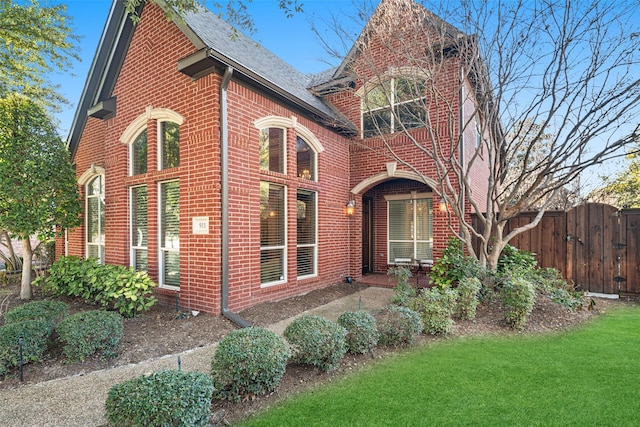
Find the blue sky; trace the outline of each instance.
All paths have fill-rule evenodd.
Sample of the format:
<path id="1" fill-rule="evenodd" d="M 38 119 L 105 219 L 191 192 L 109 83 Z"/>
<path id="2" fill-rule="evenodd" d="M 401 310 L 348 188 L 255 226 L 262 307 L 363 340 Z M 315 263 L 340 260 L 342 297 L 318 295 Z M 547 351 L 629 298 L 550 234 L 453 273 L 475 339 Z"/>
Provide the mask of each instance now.
<path id="1" fill-rule="evenodd" d="M 296 15 L 292 18 L 286 18 L 284 14 L 277 6 L 277 2 L 273 0 L 253 0 L 249 5 L 249 10 L 255 22 L 256 32 L 251 37 L 304 73 L 316 73 L 330 68 L 328 57 L 316 36 L 311 30 L 310 20 L 317 22 L 328 19 L 333 14 L 338 14 L 352 7 L 352 0 L 303 0 L 304 13 Z M 75 63 L 73 68 L 54 77 L 53 82 L 60 85 L 60 92 L 72 103 L 56 116 L 59 121 L 60 136 L 66 138 L 72 122 L 76 106 L 79 101 L 90 66 L 111 6 L 111 0 L 62 0 L 67 6 L 67 12 L 73 19 L 73 26 L 75 34 L 81 37 L 80 45 L 82 62 Z"/>

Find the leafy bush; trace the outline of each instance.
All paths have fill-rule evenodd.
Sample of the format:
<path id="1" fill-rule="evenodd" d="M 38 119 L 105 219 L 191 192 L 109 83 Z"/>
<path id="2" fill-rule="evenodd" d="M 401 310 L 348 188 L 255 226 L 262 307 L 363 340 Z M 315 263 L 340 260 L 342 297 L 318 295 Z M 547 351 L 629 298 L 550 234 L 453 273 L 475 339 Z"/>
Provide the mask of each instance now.
<path id="1" fill-rule="evenodd" d="M 121 427 L 175 426 L 180 427 L 192 427 L 207 426 L 210 415 L 210 408 L 212 396 L 214 389 L 211 378 L 204 373 L 166 370 L 154 373 L 148 376 L 143 376 L 115 385 L 110 389 L 105 403 L 107 419 L 111 425 Z"/>
<path id="2" fill-rule="evenodd" d="M 353 354 L 359 354 L 369 352 L 375 347 L 379 339 L 379 333 L 377 329 L 376 320 L 372 315 L 365 311 L 361 310 L 353 312 L 346 312 L 339 316 L 337 323 L 347 330 L 346 340 L 348 351 Z"/>
<path id="3" fill-rule="evenodd" d="M 446 334 L 450 332 L 454 323 L 452 318 L 458 296 L 457 291 L 450 289 L 442 289 L 435 287 L 434 288 L 423 290 L 419 296 L 412 300 L 410 307 L 421 315 L 424 326 L 424 332 L 431 334 Z"/>
<path id="4" fill-rule="evenodd" d="M 22 350 L 24 363 L 33 362 L 39 362 L 46 349 L 53 330 L 53 323 L 49 321 L 39 320 L 27 320 L 25 321 L 6 324 L 0 328 L 0 375 L 6 374 L 10 368 L 19 366 L 20 352 L 19 340 L 22 338 L 23 342 Z"/>
<path id="5" fill-rule="evenodd" d="M 542 294 L 547 296 L 555 303 L 561 305 L 570 311 L 576 311 L 583 308 L 585 301 L 584 295 L 581 291 L 576 291 L 572 286 L 563 279 L 561 274 L 558 270 L 549 268 L 539 269 L 534 270 L 532 277 L 537 290 Z"/>
<path id="6" fill-rule="evenodd" d="M 505 320 L 512 328 L 520 330 L 524 328 L 528 316 L 531 312 L 535 304 L 536 293 L 533 284 L 529 281 L 520 277 L 516 277 L 503 283 L 500 293 L 502 300 L 506 310 L 505 315 Z"/>
<path id="7" fill-rule="evenodd" d="M 460 319 L 473 320 L 476 316 L 476 309 L 479 303 L 478 295 L 482 287 L 479 279 L 474 277 L 468 277 L 462 279 L 459 283 L 457 289 L 458 295 L 457 304 L 455 308 L 455 316 Z"/>
<path id="8" fill-rule="evenodd" d="M 396 306 L 388 306 L 375 316 L 376 320 L 378 332 L 380 333 L 379 344 L 383 346 L 396 346 L 404 344 L 413 344 L 417 336 L 421 334 L 423 327 L 422 319 L 418 313 L 406 307 Z"/>
<path id="9" fill-rule="evenodd" d="M 65 345 L 63 351 L 70 362 L 82 361 L 88 356 L 100 351 L 107 357 L 115 357 L 117 353 L 117 347 L 123 335 L 123 319 L 118 313 L 99 310 L 93 310 L 76 313 L 64 319 L 57 327 L 57 331 L 61 340 Z"/>
<path id="10" fill-rule="evenodd" d="M 111 265 L 100 265 L 97 260 L 92 258 L 85 260 L 75 256 L 62 257 L 51 266 L 47 279 L 38 278 L 34 283 L 41 284 L 44 280 L 44 290 L 58 296 L 62 295 L 82 298 L 89 303 L 96 303 L 105 308 L 113 307 L 126 317 L 133 317 L 139 312 L 147 310 L 157 302 L 151 291 L 156 285 L 145 272 L 137 272 L 131 267 Z"/>
<path id="11" fill-rule="evenodd" d="M 62 320 L 68 311 L 68 306 L 65 302 L 57 301 L 43 300 L 41 301 L 36 301 L 24 304 L 8 311 L 5 316 L 5 322 L 6 324 L 19 322 L 27 320 L 42 320 L 54 323 L 55 324 Z"/>
<path id="12" fill-rule="evenodd" d="M 234 331 L 221 340 L 217 348 L 211 364 L 211 373 L 215 390 L 215 397 L 239 402 L 245 395 L 257 395 L 264 394 L 275 389 L 279 384 L 285 372 L 290 353 L 283 339 L 271 331 L 262 328 L 251 327 Z"/>
<path id="13" fill-rule="evenodd" d="M 402 266 L 397 266 L 389 269 L 387 273 L 389 275 L 394 275 L 397 279 L 397 285 L 393 288 L 394 294 L 391 299 L 391 304 L 407 306 L 411 298 L 415 297 L 416 293 L 415 288 L 407 282 L 411 276 L 411 272 L 409 268 Z"/>
<path id="14" fill-rule="evenodd" d="M 485 271 L 475 258 L 464 255 L 462 241 L 454 237 L 451 237 L 440 258 L 436 260 L 431 270 L 430 277 L 432 284 L 440 288 L 448 288 L 453 286 L 465 277 L 484 277 Z"/>
<path id="15" fill-rule="evenodd" d="M 533 253 L 525 250 L 519 250 L 513 246 L 506 244 L 499 258 L 497 266 L 497 271 L 498 275 L 517 275 L 527 277 L 531 274 L 537 265 L 537 261 Z"/>
<path id="16" fill-rule="evenodd" d="M 346 337 L 347 333 L 346 329 L 334 322 L 315 315 L 304 315 L 295 319 L 286 328 L 284 332 L 284 336 L 292 347 L 293 355 L 293 360 L 298 363 L 313 365 L 326 372 L 334 368 L 347 351 Z"/>

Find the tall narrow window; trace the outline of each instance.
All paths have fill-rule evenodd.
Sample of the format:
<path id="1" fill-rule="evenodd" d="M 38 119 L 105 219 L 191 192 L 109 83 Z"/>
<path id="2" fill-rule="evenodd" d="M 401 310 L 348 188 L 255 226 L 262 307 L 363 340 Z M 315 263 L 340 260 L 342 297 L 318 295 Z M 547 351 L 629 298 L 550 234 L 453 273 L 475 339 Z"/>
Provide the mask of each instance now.
<path id="1" fill-rule="evenodd" d="M 101 264 L 104 264 L 105 230 L 105 221 L 104 184 L 104 177 L 99 175 L 90 180 L 86 186 L 86 254 L 87 258 L 97 258 Z"/>
<path id="2" fill-rule="evenodd" d="M 280 128 L 268 128 L 260 130 L 260 143 L 259 152 L 260 170 L 285 173 L 284 146 L 285 130 Z"/>
<path id="3" fill-rule="evenodd" d="M 315 152 L 307 142 L 298 136 L 296 141 L 297 169 L 297 177 L 315 181 L 316 179 L 315 167 L 316 163 Z"/>
<path id="4" fill-rule="evenodd" d="M 316 224 L 316 193 L 311 191 L 303 190 L 297 190 L 297 197 L 297 273 L 298 277 L 312 276 L 316 274 L 316 255 L 317 247 Z"/>
<path id="5" fill-rule="evenodd" d="M 131 145 L 130 150 L 131 175 L 137 175 L 147 173 L 147 131 L 146 129 L 139 134 Z"/>
<path id="6" fill-rule="evenodd" d="M 180 127 L 177 123 L 165 121 L 166 122 L 160 122 L 159 128 L 160 142 L 160 152 L 159 161 L 160 159 L 159 169 L 162 170 L 177 167 L 180 165 Z"/>
<path id="7" fill-rule="evenodd" d="M 399 259 L 433 260 L 432 209 L 432 198 L 419 199 L 388 200 L 388 238 L 389 262 L 395 262 Z"/>
<path id="8" fill-rule="evenodd" d="M 286 280 L 286 236 L 285 229 L 286 223 L 285 200 L 285 187 L 266 182 L 260 182 L 260 241 L 261 249 L 260 270 L 261 284 L 265 285 L 277 283 Z"/>
<path id="9" fill-rule="evenodd" d="M 160 183 L 160 216 L 159 220 L 160 252 L 159 256 L 160 266 L 160 285 L 179 287 L 180 283 L 179 252 L 179 222 L 180 217 L 179 212 L 179 182 L 178 180 Z"/>
<path id="10" fill-rule="evenodd" d="M 139 186 L 131 188 L 131 265 L 138 271 L 147 271 L 148 267 L 148 235 L 147 186 Z"/>

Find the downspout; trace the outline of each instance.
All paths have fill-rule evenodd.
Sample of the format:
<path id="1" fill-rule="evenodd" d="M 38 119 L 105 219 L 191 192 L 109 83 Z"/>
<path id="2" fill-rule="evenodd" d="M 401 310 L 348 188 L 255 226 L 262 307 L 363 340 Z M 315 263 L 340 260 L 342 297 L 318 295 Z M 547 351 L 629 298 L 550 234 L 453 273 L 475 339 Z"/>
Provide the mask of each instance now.
<path id="1" fill-rule="evenodd" d="M 226 69 L 222 79 L 220 91 L 220 111 L 221 177 L 221 257 L 222 268 L 221 279 L 221 314 L 241 328 L 252 326 L 236 313 L 230 311 L 228 306 L 229 302 L 229 175 L 229 156 L 227 97 L 227 89 L 233 73 L 233 68 L 229 66 Z"/>

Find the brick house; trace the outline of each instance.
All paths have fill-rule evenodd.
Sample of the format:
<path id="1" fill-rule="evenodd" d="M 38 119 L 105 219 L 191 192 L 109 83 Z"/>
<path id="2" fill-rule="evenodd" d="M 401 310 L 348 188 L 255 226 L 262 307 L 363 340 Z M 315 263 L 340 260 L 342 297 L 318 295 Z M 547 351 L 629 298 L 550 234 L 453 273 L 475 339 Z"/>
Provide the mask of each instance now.
<path id="1" fill-rule="evenodd" d="M 399 124 L 383 118 L 402 103 L 377 105 L 376 109 L 362 107 L 383 81 L 379 77 L 355 78 L 349 71 L 372 59 L 385 64 L 384 82 L 398 88 L 421 79 L 407 73 L 407 67 L 382 56 L 373 43 L 352 50 L 339 68 L 314 76 L 304 75 L 206 10 L 180 19 L 169 22 L 160 6 L 149 3 L 139 7 L 140 23 L 133 25 L 120 1 L 114 1 L 72 125 L 69 145 L 85 204 L 84 225 L 67 232 L 56 253 L 99 258 L 104 263 L 127 265 L 146 271 L 159 285 L 156 296 L 185 308 L 224 315 L 241 323 L 236 313 L 255 304 L 297 295 L 372 272 L 383 273 L 400 258 L 432 261 L 448 240 L 450 219 L 438 213 L 437 183 L 432 163 L 398 130 Z M 386 127 L 383 133 L 396 135 L 392 147 L 405 159 L 410 159 L 414 170 L 393 158 L 374 130 L 382 122 Z M 383 0 L 374 17 L 379 17 L 396 4 L 416 4 L 402 0 Z M 449 76 L 442 76 L 442 87 L 457 100 L 456 87 L 447 84 Z M 476 184 L 481 191 L 487 172 L 479 167 Z M 424 124 L 411 131 L 414 137 L 425 138 Z M 474 147 L 476 135 L 465 136 L 465 146 Z M 362 34 L 370 34 L 376 23 L 373 18 Z M 466 108 L 455 105 L 463 116 Z M 408 111 L 417 103 L 410 99 Z"/>

